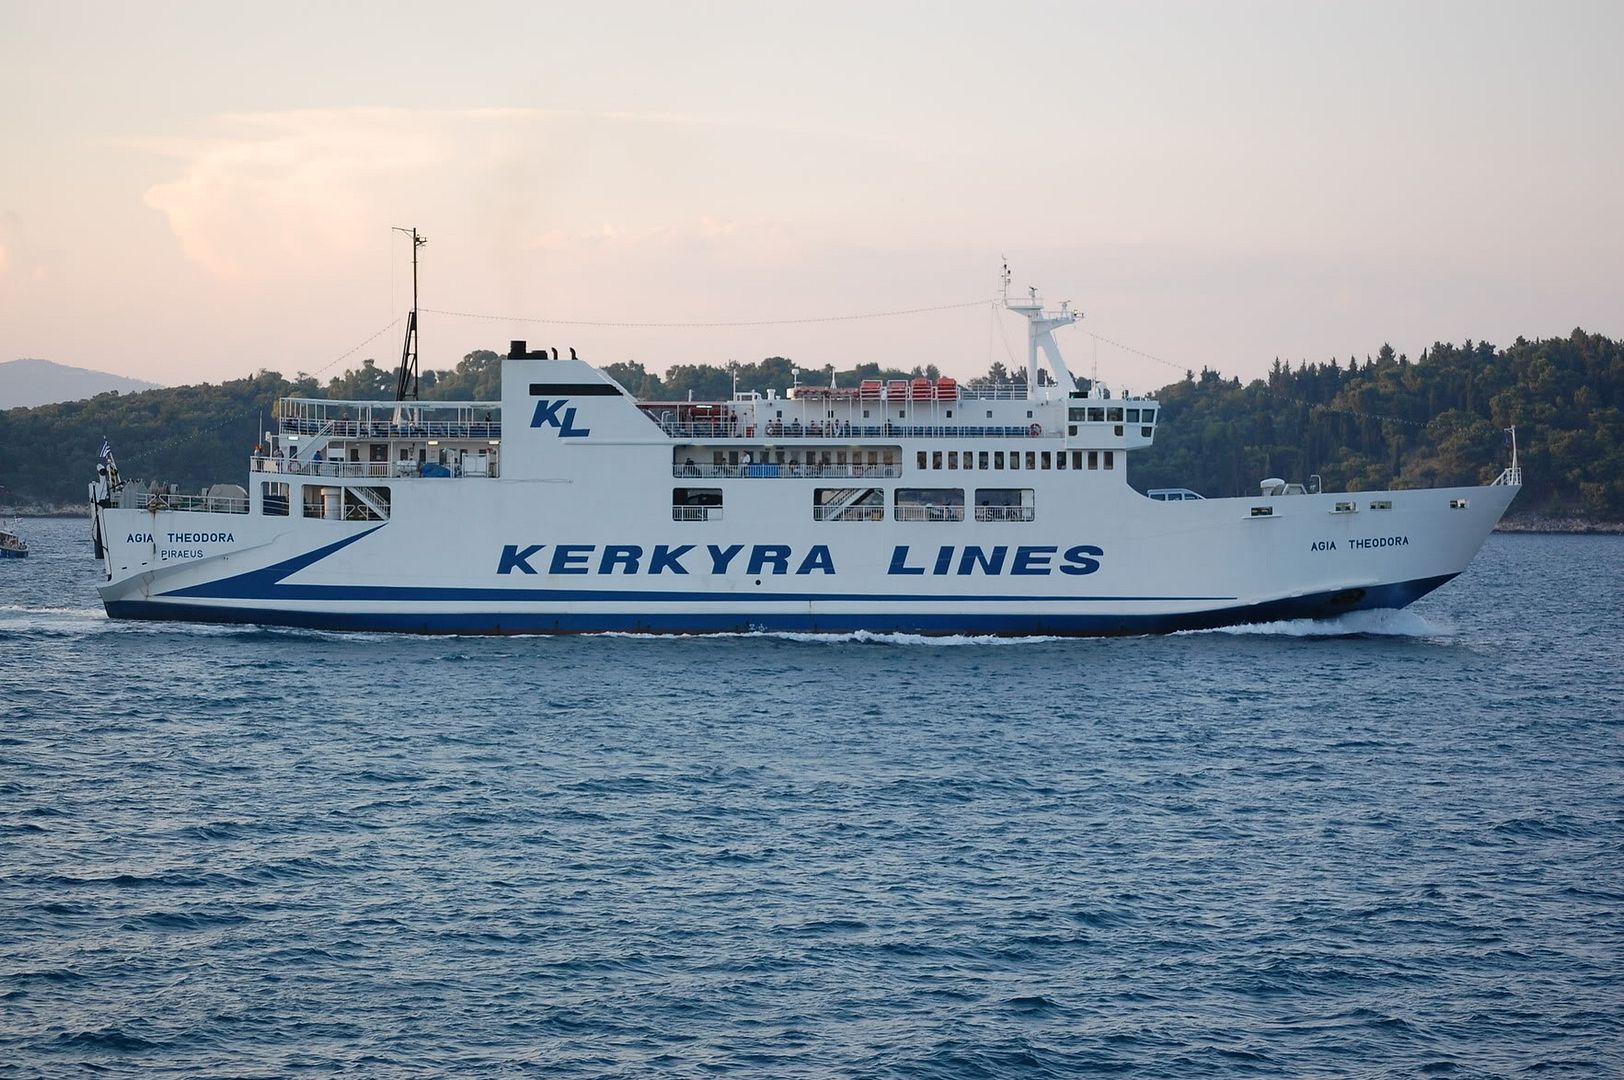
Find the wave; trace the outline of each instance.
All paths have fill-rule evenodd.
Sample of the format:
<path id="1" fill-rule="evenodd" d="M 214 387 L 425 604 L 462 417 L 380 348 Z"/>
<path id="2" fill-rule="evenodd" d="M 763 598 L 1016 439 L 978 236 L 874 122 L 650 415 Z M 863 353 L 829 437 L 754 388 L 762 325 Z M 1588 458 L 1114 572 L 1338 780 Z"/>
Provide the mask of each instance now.
<path id="1" fill-rule="evenodd" d="M 751 639 L 768 639 L 826 645 L 865 644 L 896 646 L 1003 646 L 1074 640 L 1055 636 L 938 635 L 864 631 L 820 633 L 764 630 L 758 631 L 709 633 L 676 635 L 618 632 L 605 632 L 578 636 L 600 638 L 622 638 L 649 641 Z"/>
<path id="2" fill-rule="evenodd" d="M 1187 635 L 1219 634 L 1226 635 L 1257 635 L 1308 638 L 1321 637 L 1375 636 L 1423 639 L 1446 639 L 1455 635 L 1455 628 L 1447 624 L 1435 622 L 1416 612 L 1406 609 L 1373 609 L 1353 612 L 1327 619 L 1297 619 L 1245 624 L 1203 630 L 1181 631 Z"/>

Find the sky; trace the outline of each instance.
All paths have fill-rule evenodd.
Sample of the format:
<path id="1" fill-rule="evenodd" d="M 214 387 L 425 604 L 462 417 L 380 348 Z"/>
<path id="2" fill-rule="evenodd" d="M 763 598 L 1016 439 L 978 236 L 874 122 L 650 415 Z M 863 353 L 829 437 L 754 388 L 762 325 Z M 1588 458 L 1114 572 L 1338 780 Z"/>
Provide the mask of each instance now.
<path id="1" fill-rule="evenodd" d="M 1086 317 L 1058 335 L 1073 371 L 1144 392 L 1205 366 L 1250 379 L 1274 362 L 1369 356 L 1386 343 L 1415 357 L 1432 342 L 1566 336 L 1574 327 L 1624 337 L 1624 4 L 1612 2 L 1165 2 L 1107 3 L 663 2 L 113 3 L 0 1 L 0 361 L 31 356 L 171 384 L 238 377 L 262 369 L 332 375 L 370 355 L 393 367 L 411 294 L 410 244 L 395 227 L 421 230 L 421 364 L 441 368 L 514 338 L 650 368 L 785 356 L 806 367 L 931 364 L 963 378 L 1025 357 L 1025 324 L 995 304 L 1006 257 L 1017 289 L 1072 302 Z"/>

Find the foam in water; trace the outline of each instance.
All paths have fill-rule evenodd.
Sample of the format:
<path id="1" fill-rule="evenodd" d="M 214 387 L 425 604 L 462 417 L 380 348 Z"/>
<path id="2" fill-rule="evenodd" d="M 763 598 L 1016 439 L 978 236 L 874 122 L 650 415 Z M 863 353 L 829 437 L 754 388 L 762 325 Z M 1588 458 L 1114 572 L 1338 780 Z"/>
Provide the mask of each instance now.
<path id="1" fill-rule="evenodd" d="M 1430 620 L 1409 609 L 1377 609 L 1353 612 L 1330 619 L 1300 619 L 1248 624 L 1185 632 L 1192 634 L 1264 635 L 1307 638 L 1314 637 L 1383 636 L 1415 638 L 1446 638 L 1453 635 L 1454 628 Z"/>

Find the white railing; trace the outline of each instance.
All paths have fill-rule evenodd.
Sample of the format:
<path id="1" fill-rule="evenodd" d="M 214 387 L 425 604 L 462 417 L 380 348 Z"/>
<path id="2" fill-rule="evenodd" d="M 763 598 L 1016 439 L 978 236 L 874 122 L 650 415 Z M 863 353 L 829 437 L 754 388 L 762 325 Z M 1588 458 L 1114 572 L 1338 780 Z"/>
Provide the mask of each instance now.
<path id="1" fill-rule="evenodd" d="M 1029 522 L 1035 520 L 1035 508 L 1027 506 L 976 506 L 975 511 L 975 520 L 982 522 Z"/>
<path id="2" fill-rule="evenodd" d="M 814 521 L 883 521 L 885 516 L 885 507 L 881 505 L 853 505 L 831 506 L 814 506 Z"/>
<path id="3" fill-rule="evenodd" d="M 723 507 L 718 506 L 672 505 L 672 517 L 674 521 L 694 522 L 699 521 L 718 521 L 723 519 Z"/>
<path id="4" fill-rule="evenodd" d="M 150 512 L 171 511 L 184 511 L 241 514 L 249 513 L 249 500 L 245 498 L 169 493 L 152 493 L 145 499 L 144 508 Z"/>
<path id="5" fill-rule="evenodd" d="M 361 479 L 387 479 L 419 476 L 421 465 L 414 461 L 374 462 L 353 462 L 333 460 L 305 461 L 294 458 L 266 456 L 251 457 L 251 472 Z M 457 477 L 493 478 L 499 474 L 495 462 L 489 459 L 485 472 L 465 471 L 451 465 L 444 466 Z"/>
<path id="6" fill-rule="evenodd" d="M 673 466 L 673 477 L 704 478 L 893 478 L 901 476 L 901 465 L 777 464 L 761 463 L 748 465 L 720 465 L 682 464 Z"/>
<path id="7" fill-rule="evenodd" d="M 895 509 L 895 519 L 899 521 L 928 521 L 932 522 L 963 521 L 965 516 L 964 506 L 936 505 L 898 505 Z"/>
<path id="8" fill-rule="evenodd" d="M 1503 470 L 1501 474 L 1492 482 L 1491 486 L 1522 486 L 1522 470 L 1520 466 L 1512 466 Z"/>

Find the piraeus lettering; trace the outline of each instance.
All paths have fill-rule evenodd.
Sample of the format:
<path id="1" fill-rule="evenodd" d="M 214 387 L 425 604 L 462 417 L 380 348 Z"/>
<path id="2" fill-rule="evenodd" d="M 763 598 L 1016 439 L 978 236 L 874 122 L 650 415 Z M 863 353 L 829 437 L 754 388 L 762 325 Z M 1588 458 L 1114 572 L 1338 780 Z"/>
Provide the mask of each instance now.
<path id="1" fill-rule="evenodd" d="M 833 574 L 837 573 L 830 547 L 821 544 L 799 551 L 790 545 L 769 544 L 695 545 L 507 544 L 502 549 L 495 568 L 498 575 L 672 575 L 741 573 L 747 576 Z M 1103 549 L 1093 545 L 1076 545 L 1063 549 L 1058 545 L 999 545 L 990 547 L 947 545 L 916 553 L 907 545 L 895 546 L 886 573 L 895 576 L 998 576 L 1086 575 L 1099 571 Z"/>

